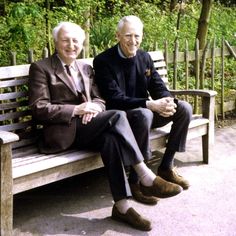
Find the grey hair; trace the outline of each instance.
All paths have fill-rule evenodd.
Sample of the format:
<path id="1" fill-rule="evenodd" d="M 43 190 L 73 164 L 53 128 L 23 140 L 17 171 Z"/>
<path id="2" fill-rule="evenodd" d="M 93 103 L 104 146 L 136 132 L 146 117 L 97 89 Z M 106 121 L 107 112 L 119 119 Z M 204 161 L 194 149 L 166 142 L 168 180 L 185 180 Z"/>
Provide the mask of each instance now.
<path id="1" fill-rule="evenodd" d="M 122 17 L 118 23 L 117 28 L 117 32 L 121 32 L 120 31 L 123 27 L 126 22 L 130 23 L 134 23 L 137 24 L 143 31 L 143 24 L 139 17 L 132 15 L 128 15 L 130 16 L 124 16 L 123 19 Z"/>
<path id="2" fill-rule="evenodd" d="M 85 39 L 85 33 L 84 31 L 78 24 L 70 22 L 60 22 L 57 26 L 53 28 L 52 33 L 53 38 L 55 42 L 58 40 L 58 34 L 60 30 L 64 27 L 69 27 L 74 28 L 75 31 L 77 31 L 79 40 L 81 40 L 82 44 Z"/>

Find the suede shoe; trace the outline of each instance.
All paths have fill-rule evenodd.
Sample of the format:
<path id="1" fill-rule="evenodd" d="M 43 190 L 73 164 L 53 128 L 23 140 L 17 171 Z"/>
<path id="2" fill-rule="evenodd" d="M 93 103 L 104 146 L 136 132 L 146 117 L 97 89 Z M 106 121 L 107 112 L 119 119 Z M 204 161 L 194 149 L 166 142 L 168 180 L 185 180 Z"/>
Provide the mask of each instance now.
<path id="1" fill-rule="evenodd" d="M 133 198 L 135 200 L 138 202 L 149 205 L 156 205 L 159 200 L 159 199 L 153 196 L 147 196 L 145 195 L 141 192 L 139 183 L 135 183 L 137 184 L 130 184 L 130 187 Z"/>
<path id="2" fill-rule="evenodd" d="M 176 184 L 172 183 L 169 182 L 163 179 L 159 176 L 157 176 L 154 180 L 152 186 L 145 186 L 140 183 L 140 189 L 144 195 L 151 196 L 153 196 L 161 198 L 165 198 L 174 196 L 182 192 L 182 187 Z"/>
<path id="3" fill-rule="evenodd" d="M 188 189 L 190 187 L 190 183 L 180 175 L 177 173 L 176 168 L 171 169 L 166 170 L 158 169 L 158 175 L 167 181 L 180 185 L 184 190 Z"/>
<path id="4" fill-rule="evenodd" d="M 120 213 L 115 205 L 114 204 L 112 211 L 112 219 L 126 223 L 133 227 L 133 228 L 144 231 L 149 231 L 152 229 L 150 221 L 144 218 L 135 211 L 132 207 L 128 209 L 126 213 L 124 214 Z"/>

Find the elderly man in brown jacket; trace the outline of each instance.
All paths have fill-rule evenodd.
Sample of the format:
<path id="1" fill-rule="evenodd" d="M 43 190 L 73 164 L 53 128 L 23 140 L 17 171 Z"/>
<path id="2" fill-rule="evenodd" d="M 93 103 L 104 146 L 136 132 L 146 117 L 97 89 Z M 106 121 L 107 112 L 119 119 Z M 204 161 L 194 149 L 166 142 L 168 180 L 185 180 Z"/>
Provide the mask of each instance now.
<path id="1" fill-rule="evenodd" d="M 84 31 L 76 24 L 68 22 L 62 22 L 53 29 L 53 36 L 55 44 L 56 52 L 50 57 L 34 63 L 30 67 L 29 89 L 30 103 L 34 118 L 43 126 L 42 133 L 42 138 L 39 146 L 39 150 L 44 153 L 56 153 L 67 149 L 73 146 L 79 149 L 86 149 L 100 151 L 103 162 L 107 173 L 112 195 L 115 203 L 112 209 L 112 218 L 116 220 L 123 221 L 136 228 L 145 231 L 151 230 L 151 222 L 140 215 L 132 208 L 129 205 L 128 197 L 130 196 L 130 191 L 124 167 L 129 166 L 133 167 L 140 179 L 142 189 L 147 196 L 164 197 L 168 197 L 176 195 L 183 190 L 180 186 L 170 183 L 155 175 L 146 165 L 143 161 L 143 157 L 135 139 L 126 116 L 125 112 L 114 110 L 105 111 L 105 102 L 99 95 L 97 88 L 93 80 L 93 68 L 89 65 L 75 60 L 81 51 L 85 35 Z"/>

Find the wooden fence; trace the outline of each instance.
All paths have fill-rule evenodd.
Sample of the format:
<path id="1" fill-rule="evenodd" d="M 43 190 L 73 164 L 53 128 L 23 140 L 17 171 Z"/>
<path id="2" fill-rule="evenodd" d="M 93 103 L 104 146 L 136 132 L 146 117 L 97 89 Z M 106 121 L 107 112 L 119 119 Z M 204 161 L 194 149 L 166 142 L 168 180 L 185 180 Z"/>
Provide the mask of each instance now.
<path id="1" fill-rule="evenodd" d="M 189 51 L 188 47 L 188 43 L 186 40 L 185 49 L 183 52 L 179 51 L 179 44 L 176 40 L 173 53 L 168 48 L 168 44 L 166 41 L 162 50 L 164 52 L 166 61 L 168 66 L 168 74 L 170 83 L 169 86 L 172 89 L 207 89 L 216 90 L 218 93 L 216 101 L 216 117 L 221 116 L 224 120 L 226 112 L 235 112 L 236 108 L 236 57 L 236 46 L 230 46 L 226 40 L 222 40 L 221 48 L 216 48 L 214 40 L 210 47 L 208 42 L 204 50 L 199 50 L 199 44 L 197 39 L 196 41 L 194 51 Z M 230 98 L 225 96 L 225 82 L 228 78 L 224 76 L 229 73 L 231 78 L 234 77 L 234 85 L 232 86 Z M 233 69 L 233 74 L 225 70 L 225 63 L 231 58 Z M 29 64 L 34 61 L 34 50 L 29 50 L 27 54 L 27 60 Z M 17 65 L 17 52 L 11 52 L 11 65 Z M 197 114 L 198 104 L 198 99 L 195 97 L 194 106 L 194 110 Z M 44 48 L 42 57 L 48 57 L 48 50 Z M 215 86 L 217 77 L 217 87 Z M 81 58 L 84 55 L 82 51 Z M 156 46 L 153 50 L 157 50 Z"/>
<path id="2" fill-rule="evenodd" d="M 218 93 L 216 103 L 216 118 L 219 114 L 224 119 L 227 112 L 236 111 L 236 46 L 231 46 L 226 40 L 222 40 L 221 48 L 215 48 L 215 40 L 211 43 L 211 47 L 209 41 L 204 49 L 205 50 L 199 50 L 199 42 L 196 40 L 194 51 L 189 51 L 188 46 L 188 42 L 186 41 L 184 53 L 179 51 L 179 44 L 176 40 L 174 47 L 174 52 L 170 53 L 168 47 L 168 43 L 165 41 L 163 52 L 164 50 L 166 62 L 169 68 L 168 72 L 172 82 L 169 86 L 173 89 L 180 89 L 182 88 L 187 89 L 191 88 L 200 89 L 206 89 L 217 90 Z M 224 75 L 229 75 L 233 81 L 232 89 L 230 89 L 230 95 L 225 96 L 226 87 L 225 86 L 225 82 L 228 78 Z M 225 62 L 232 58 L 232 66 L 233 68 L 231 73 L 225 70 Z M 197 100 L 195 100 L 194 108 L 196 114 L 198 109 Z M 220 83 L 220 87 L 216 88 L 216 76 L 218 84 Z M 181 88 L 179 87 L 182 80 Z"/>

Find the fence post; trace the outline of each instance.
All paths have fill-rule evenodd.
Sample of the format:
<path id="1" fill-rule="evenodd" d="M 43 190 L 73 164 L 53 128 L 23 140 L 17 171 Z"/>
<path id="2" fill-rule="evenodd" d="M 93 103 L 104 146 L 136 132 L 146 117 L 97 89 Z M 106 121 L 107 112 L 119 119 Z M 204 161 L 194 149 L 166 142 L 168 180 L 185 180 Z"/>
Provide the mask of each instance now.
<path id="1" fill-rule="evenodd" d="M 224 48 L 225 46 L 224 39 L 222 39 L 221 55 L 221 77 L 222 75 L 221 82 L 221 109 L 222 117 L 223 121 L 225 119 L 224 108 L 224 56 L 225 48 Z"/>
<path id="2" fill-rule="evenodd" d="M 84 14 L 84 18 L 86 19 L 84 26 L 85 32 L 85 36 L 86 36 L 85 38 L 83 51 L 82 58 L 88 58 L 90 55 L 90 38 L 89 34 L 90 28 L 90 9 L 87 9 Z"/>
<path id="3" fill-rule="evenodd" d="M 188 46 L 188 42 L 186 39 L 185 44 L 184 58 L 185 62 L 185 81 L 186 79 L 185 84 L 185 89 L 189 89 L 189 57 Z"/>
<path id="4" fill-rule="evenodd" d="M 195 46 L 195 67 L 194 65 L 195 73 L 195 89 L 199 89 L 199 41 L 200 40 L 196 39 Z M 194 100 L 194 113 L 198 113 L 198 97 L 196 96 Z"/>
<path id="5" fill-rule="evenodd" d="M 214 90 L 214 85 L 215 77 L 214 79 L 215 75 L 215 41 L 216 41 L 214 37 L 213 42 L 211 53 L 212 60 L 211 75 L 211 89 Z"/>
<path id="6" fill-rule="evenodd" d="M 189 41 L 185 40 L 185 46 L 184 55 L 185 71 L 185 89 L 188 90 L 189 88 L 189 57 L 188 46 L 188 42 Z M 188 95 L 185 96 L 186 101 L 188 101 Z"/>
<path id="7" fill-rule="evenodd" d="M 16 65 L 16 52 L 12 52 L 11 50 L 10 55 L 10 59 L 11 63 L 10 61 L 11 65 Z"/>
<path id="8" fill-rule="evenodd" d="M 175 42 L 174 57 L 174 68 L 173 83 L 173 89 L 176 90 L 177 88 L 177 76 L 178 70 L 177 72 L 178 62 L 178 55 L 179 43 L 177 39 Z"/>
<path id="9" fill-rule="evenodd" d="M 47 47 L 46 47 L 43 49 L 42 56 L 43 59 L 48 57 L 49 55 L 49 51 Z"/>
<path id="10" fill-rule="evenodd" d="M 168 72 L 168 43 L 167 39 L 164 43 L 164 55 L 166 64 L 166 68 Z"/>
<path id="11" fill-rule="evenodd" d="M 201 64 L 200 73 L 200 88 L 203 89 L 204 89 L 205 83 L 204 84 L 205 79 L 205 75 L 206 61 L 206 55 L 208 48 L 209 42 L 208 40 L 203 51 Z"/>
<path id="12" fill-rule="evenodd" d="M 30 63 L 34 62 L 34 54 L 32 53 L 34 53 L 33 50 L 34 49 L 30 49 L 28 52 L 28 62 Z"/>

